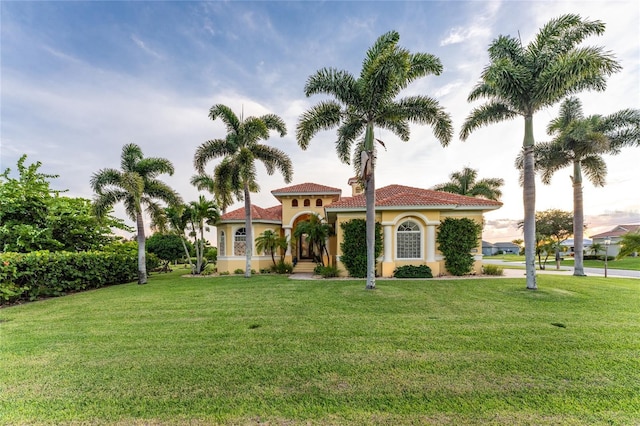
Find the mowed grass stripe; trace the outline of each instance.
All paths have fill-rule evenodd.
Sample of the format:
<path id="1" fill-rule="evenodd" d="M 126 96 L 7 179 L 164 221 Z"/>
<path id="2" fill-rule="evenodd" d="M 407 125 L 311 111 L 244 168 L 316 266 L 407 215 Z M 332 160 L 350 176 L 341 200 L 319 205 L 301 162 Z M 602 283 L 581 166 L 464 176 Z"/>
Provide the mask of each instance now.
<path id="1" fill-rule="evenodd" d="M 381 280 L 376 291 L 365 291 L 363 281 L 335 280 L 298 281 L 276 276 L 183 278 L 178 271 L 167 275 L 154 275 L 147 286 L 128 284 L 0 310 L 1 354 L 0 424 L 54 424 L 80 422 L 95 424 L 257 424 L 264 421 L 273 424 L 480 424 L 636 424 L 640 422 L 640 284 L 639 280 L 539 276 L 540 291 L 525 291 L 523 279 L 427 280 Z"/>

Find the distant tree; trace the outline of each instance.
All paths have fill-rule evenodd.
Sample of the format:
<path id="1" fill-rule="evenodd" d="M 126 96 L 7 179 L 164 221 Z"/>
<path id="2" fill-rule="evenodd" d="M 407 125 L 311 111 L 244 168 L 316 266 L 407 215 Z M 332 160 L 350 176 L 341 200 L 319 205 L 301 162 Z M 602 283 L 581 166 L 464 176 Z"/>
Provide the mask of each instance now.
<path id="1" fill-rule="evenodd" d="M 555 209 L 550 209 L 540 212 L 536 212 L 536 253 L 540 269 L 545 269 L 548 258 L 551 252 L 555 252 L 557 260 L 560 248 L 560 244 L 567 239 L 574 233 L 573 224 L 573 216 L 571 212 Z M 518 226 L 523 228 L 523 222 L 520 222 Z M 542 254 L 546 255 L 543 263 L 542 259 Z M 559 261 L 556 266 L 559 270 Z"/>
<path id="2" fill-rule="evenodd" d="M 109 168 L 99 170 L 92 177 L 90 182 L 95 193 L 94 210 L 98 217 L 104 217 L 116 203 L 123 202 L 127 215 L 136 222 L 137 230 L 138 254 L 138 284 L 146 284 L 147 280 L 145 245 L 146 241 L 144 228 L 143 205 L 153 220 L 164 213 L 162 205 L 158 204 L 158 200 L 171 204 L 180 203 L 180 196 L 166 184 L 157 179 L 158 175 L 166 173 L 172 175 L 174 171 L 173 165 L 169 160 L 162 158 L 145 158 L 139 146 L 135 144 L 127 144 L 123 146 L 121 157 L 121 170 Z"/>
<path id="3" fill-rule="evenodd" d="M 573 186 L 573 209 L 575 234 L 574 239 L 574 276 L 584 276 L 583 257 L 583 238 L 584 220 L 583 197 L 583 181 L 582 174 L 584 173 L 594 186 L 604 186 L 607 170 L 603 154 L 618 154 L 621 147 L 636 144 L 640 141 L 640 110 L 626 109 L 607 116 L 594 115 L 584 118 L 581 102 L 575 96 L 564 100 L 560 107 L 559 116 L 552 120 L 547 127 L 548 134 L 554 137 L 551 141 L 537 144 L 534 151 L 536 170 L 542 171 L 542 183 L 549 184 L 554 173 L 563 168 L 572 167 L 574 172 L 571 178 Z M 522 166 L 522 153 L 517 160 L 517 165 Z"/>
<path id="4" fill-rule="evenodd" d="M 156 233 L 147 239 L 146 244 L 147 251 L 155 255 L 164 262 L 163 269 L 168 270 L 169 262 L 174 262 L 182 258 L 184 255 L 182 240 L 177 234 L 168 234 Z"/>
<path id="5" fill-rule="evenodd" d="M 470 102 L 483 98 L 488 100 L 484 105 L 474 108 L 463 124 L 459 137 L 465 141 L 473 131 L 484 126 L 522 116 L 524 120 L 523 165 L 524 234 L 526 266 L 526 281 L 528 289 L 537 289 L 535 264 L 536 240 L 535 213 L 535 182 L 533 117 L 536 112 L 560 102 L 567 95 L 590 89 L 602 91 L 606 86 L 606 77 L 622 69 L 611 54 L 598 47 L 581 46 L 582 41 L 592 35 L 601 35 L 605 29 L 605 24 L 599 21 L 588 21 L 575 14 L 567 14 L 551 20 L 543 26 L 531 42 L 524 47 L 519 37 L 500 36 L 492 42 L 488 49 L 490 62 L 482 71 L 480 82 L 473 88 L 468 98 Z"/>
<path id="6" fill-rule="evenodd" d="M 220 191 L 230 190 L 238 200 L 245 200 L 246 260 L 245 277 L 249 278 L 251 274 L 251 262 L 253 241 L 250 193 L 260 190 L 256 178 L 256 160 L 261 161 L 265 166 L 267 173 L 271 176 L 277 168 L 283 175 L 286 183 L 291 183 L 293 168 L 290 158 L 284 151 L 259 143 L 259 141 L 268 139 L 270 130 L 276 130 L 282 138 L 286 135 L 286 125 L 280 117 L 274 114 L 268 114 L 258 117 L 239 118 L 226 105 L 218 104 L 210 108 L 209 116 L 212 120 L 221 119 L 227 128 L 227 136 L 223 139 L 216 139 L 207 141 L 197 148 L 194 158 L 194 164 L 197 171 L 201 175 L 205 173 L 205 166 L 211 159 L 223 157 L 222 162 L 215 167 L 213 175 L 214 182 L 220 185 Z"/>
<path id="7" fill-rule="evenodd" d="M 427 124 L 432 126 L 437 139 L 445 146 L 451 141 L 453 131 L 450 117 L 435 99 L 422 95 L 396 98 L 412 81 L 431 74 L 438 75 L 442 72 L 442 64 L 436 56 L 425 53 L 411 53 L 398 45 L 400 36 L 395 30 L 381 35 L 367 51 L 358 79 L 347 71 L 330 68 L 322 68 L 309 77 L 304 89 L 305 95 L 326 94 L 333 98 L 322 101 L 305 112 L 299 119 L 296 135 L 298 143 L 303 149 L 307 148 L 312 137 L 320 131 L 338 127 L 337 132 L 336 150 L 341 161 L 349 164 L 352 146 L 356 149 L 354 156 L 360 164 L 360 179 L 365 189 L 367 234 L 367 289 L 375 288 L 375 141 L 382 142 L 373 135 L 375 127 L 387 129 L 404 141 L 408 141 L 410 136 L 410 123 Z"/>
<path id="8" fill-rule="evenodd" d="M 502 194 L 500 187 L 505 184 L 503 178 L 488 178 L 477 180 L 477 170 L 466 167 L 461 171 L 450 174 L 450 182 L 440 184 L 433 187 L 434 190 L 474 197 L 483 197 L 487 199 L 498 201 Z"/>
<path id="9" fill-rule="evenodd" d="M 604 245 L 600 243 L 593 243 L 590 248 L 591 253 L 595 256 L 597 256 L 599 252 L 605 252 Z"/>
<path id="10" fill-rule="evenodd" d="M 640 251 L 640 232 L 636 232 L 634 233 L 628 233 L 622 236 L 620 242 L 620 251 L 618 255 L 617 254 L 617 259 L 636 254 Z"/>
<path id="11" fill-rule="evenodd" d="M 196 187 L 200 191 L 205 190 L 214 195 L 214 201 L 220 207 L 221 214 L 225 214 L 227 208 L 233 204 L 233 197 L 236 193 L 241 194 L 242 190 L 242 187 L 233 188 L 231 187 L 232 181 L 224 182 L 219 182 L 215 180 L 210 176 L 205 174 L 198 174 L 193 176 L 192 177 L 190 183 Z"/>
<path id="12" fill-rule="evenodd" d="M 202 273 L 206 265 L 204 255 L 206 242 L 204 236 L 204 231 L 209 229 L 205 225 L 214 226 L 220 218 L 219 212 L 215 202 L 207 200 L 203 195 L 200 195 L 198 201 L 193 201 L 188 204 L 187 209 L 194 237 L 194 246 L 196 253 L 196 264 L 193 273 L 197 275 Z"/>

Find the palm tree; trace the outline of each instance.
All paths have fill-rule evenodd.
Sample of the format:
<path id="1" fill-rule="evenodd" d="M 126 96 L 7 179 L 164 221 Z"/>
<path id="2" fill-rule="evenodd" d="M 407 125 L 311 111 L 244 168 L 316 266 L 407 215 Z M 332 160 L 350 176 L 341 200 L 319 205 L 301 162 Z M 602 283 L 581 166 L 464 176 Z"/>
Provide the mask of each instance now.
<path id="1" fill-rule="evenodd" d="M 280 236 L 271 230 L 265 230 L 262 234 L 257 237 L 255 241 L 256 246 L 256 250 L 260 253 L 260 252 L 269 253 L 272 259 L 273 265 L 276 265 L 275 257 L 275 253 L 279 250 L 286 250 L 288 241 L 286 236 Z"/>
<path id="2" fill-rule="evenodd" d="M 205 174 L 198 174 L 191 177 L 190 183 L 200 191 L 206 190 L 214 196 L 215 202 L 220 208 L 221 214 L 225 214 L 228 207 L 233 204 L 233 197 L 235 192 L 241 192 L 243 188 L 236 188 L 234 189 L 230 187 L 230 182 L 219 182 L 210 176 Z"/>
<path id="3" fill-rule="evenodd" d="M 308 220 L 300 222 L 297 226 L 293 236 L 298 239 L 303 235 L 307 235 L 307 241 L 309 245 L 309 251 L 320 259 L 320 263 L 324 266 L 324 255 L 329 256 L 327 245 L 327 241 L 331 234 L 332 230 L 331 226 L 321 219 L 318 214 L 312 214 Z"/>
<path id="4" fill-rule="evenodd" d="M 255 160 L 260 160 L 265 166 L 267 173 L 271 176 L 277 168 L 283 175 L 286 183 L 291 183 L 293 168 L 289 156 L 279 149 L 260 144 L 259 141 L 269 139 L 269 130 L 276 130 L 282 137 L 286 135 L 286 127 L 284 121 L 278 116 L 274 114 L 268 114 L 258 117 L 238 118 L 226 105 L 218 104 L 210 108 L 209 117 L 213 120 L 220 118 L 227 127 L 227 134 L 225 138 L 206 141 L 196 151 L 194 159 L 194 166 L 199 174 L 204 174 L 205 167 L 209 160 L 222 157 L 223 161 L 214 168 L 214 181 L 219 183 L 224 188 L 229 188 L 238 200 L 244 199 L 245 209 L 246 251 L 246 262 L 245 277 L 249 278 L 251 274 L 251 267 L 252 247 L 253 243 L 250 192 L 255 192 L 259 190 L 256 178 L 256 171 Z"/>
<path id="5" fill-rule="evenodd" d="M 621 236 L 620 245 L 620 251 L 616 258 L 617 259 L 621 259 L 627 256 L 634 255 L 640 252 L 640 232 L 630 232 Z"/>
<path id="6" fill-rule="evenodd" d="M 500 178 L 487 178 L 476 181 L 477 175 L 477 171 L 466 166 L 462 171 L 450 174 L 450 182 L 445 183 L 434 186 L 433 189 L 437 191 L 441 191 L 474 197 L 483 197 L 492 200 L 498 201 L 502 194 L 500 187 L 504 184 L 504 180 Z"/>
<path id="7" fill-rule="evenodd" d="M 604 90 L 606 86 L 605 77 L 622 69 L 611 54 L 598 47 L 578 47 L 583 40 L 591 35 L 601 35 L 606 27 L 603 22 L 582 20 L 579 15 L 567 14 L 552 20 L 543 26 L 534 39 L 525 48 L 518 37 L 501 36 L 494 40 L 488 49 L 490 62 L 482 72 L 480 81 L 472 90 L 468 97 L 469 102 L 483 98 L 487 99 L 487 103 L 474 109 L 466 119 L 460 133 L 460 138 L 465 141 L 473 131 L 481 127 L 520 116 L 524 117 L 523 166 L 524 231 L 527 289 L 537 289 L 535 270 L 535 189 L 533 115 L 542 109 L 554 105 L 567 95 L 589 89 Z"/>
<path id="8" fill-rule="evenodd" d="M 200 274 L 206 265 L 203 263 L 205 243 L 204 233 L 205 229 L 205 224 L 212 226 L 219 220 L 220 216 L 218 209 L 215 202 L 207 200 L 203 195 L 200 195 L 198 201 L 191 201 L 187 207 L 187 211 L 189 215 L 189 219 L 194 234 L 196 257 L 196 265 L 194 271 L 195 274 Z"/>
<path id="9" fill-rule="evenodd" d="M 380 36 L 366 54 L 359 78 L 356 78 L 347 71 L 330 68 L 322 68 L 308 78 L 304 90 L 306 96 L 321 93 L 329 94 L 335 99 L 322 101 L 305 112 L 299 119 L 296 135 L 298 143 L 303 149 L 307 148 L 312 137 L 320 131 L 337 127 L 336 151 L 341 161 L 348 164 L 354 141 L 356 150 L 354 156 L 360 159 L 362 164 L 360 178 L 365 189 L 367 236 L 367 289 L 375 289 L 375 255 L 374 250 L 375 228 L 375 157 L 374 140 L 383 143 L 374 137 L 374 127 L 384 128 L 391 131 L 404 141 L 408 141 L 410 134 L 409 122 L 432 125 L 437 139 L 445 146 L 450 142 L 453 133 L 451 119 L 435 99 L 421 95 L 396 99 L 397 95 L 413 81 L 429 74 L 439 75 L 442 71 L 440 60 L 431 54 L 421 53 L 412 54 L 398 46 L 399 34 L 394 30 Z"/>
<path id="10" fill-rule="evenodd" d="M 180 203 L 180 196 L 166 184 L 157 179 L 158 175 L 166 173 L 172 175 L 174 171 L 173 165 L 169 160 L 162 158 L 144 158 L 142 151 L 137 144 L 125 144 L 122 150 L 121 159 L 121 171 L 110 168 L 101 169 L 93 175 L 90 182 L 93 190 L 96 194 L 94 201 L 94 211 L 98 217 L 104 217 L 116 203 L 123 202 L 128 216 L 136 222 L 137 228 L 138 256 L 138 284 L 145 284 L 147 280 L 145 245 L 145 234 L 143 216 L 143 205 L 153 221 L 158 222 L 158 218 L 163 214 L 163 209 L 156 199 L 171 204 Z"/>
<path id="11" fill-rule="evenodd" d="M 163 226 L 160 228 L 161 232 L 168 232 L 180 236 L 186 258 L 189 262 L 190 268 L 193 272 L 194 269 L 189 250 L 186 243 L 185 234 L 188 224 L 190 213 L 186 205 L 181 203 L 180 204 L 172 205 L 166 208 L 165 207 L 163 222 L 162 221 Z"/>
<path id="12" fill-rule="evenodd" d="M 569 97 L 561 104 L 559 116 L 551 121 L 547 128 L 548 135 L 555 136 L 551 141 L 537 144 L 534 151 L 535 159 L 535 169 L 542 171 L 541 179 L 544 184 L 550 184 L 553 173 L 566 167 L 573 166 L 573 174 L 571 178 L 573 186 L 573 212 L 574 244 L 574 276 L 584 276 L 583 256 L 584 252 L 583 243 L 584 218 L 583 201 L 583 172 L 594 186 L 604 186 L 607 172 L 607 167 L 602 155 L 619 153 L 621 147 L 633 143 L 633 135 L 636 134 L 636 144 L 640 139 L 640 110 L 626 109 L 607 116 L 594 115 L 584 118 L 581 102 L 575 97 Z M 518 158 L 517 163 L 522 164 L 522 159 Z"/>

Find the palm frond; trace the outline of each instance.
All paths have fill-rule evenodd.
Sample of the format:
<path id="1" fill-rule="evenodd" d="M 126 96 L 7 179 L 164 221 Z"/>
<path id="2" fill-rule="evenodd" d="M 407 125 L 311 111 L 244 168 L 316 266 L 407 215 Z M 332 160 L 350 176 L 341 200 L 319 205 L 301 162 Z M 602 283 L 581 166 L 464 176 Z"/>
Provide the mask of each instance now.
<path id="1" fill-rule="evenodd" d="M 114 205 L 121 201 L 123 201 L 127 198 L 128 194 L 124 191 L 117 189 L 110 189 L 101 192 L 95 196 L 94 200 L 92 204 L 92 208 L 95 215 L 100 219 L 106 217 L 112 209 Z"/>
<path id="2" fill-rule="evenodd" d="M 122 173 L 115 169 L 109 168 L 105 168 L 100 170 L 92 175 L 90 182 L 93 191 L 97 193 L 101 193 L 105 187 L 112 186 L 119 186 L 122 178 Z"/>
<path id="3" fill-rule="evenodd" d="M 328 130 L 339 125 L 342 118 L 340 105 L 334 101 L 323 101 L 309 108 L 299 119 L 296 130 L 296 139 L 300 147 L 304 150 L 306 150 L 312 137 L 321 130 Z"/>
<path id="4" fill-rule="evenodd" d="M 204 173 L 204 169 L 207 163 L 212 159 L 222 157 L 233 154 L 234 150 L 226 140 L 220 139 L 216 139 L 214 140 L 208 140 L 198 147 L 194 156 L 194 167 L 198 173 Z"/>
<path id="5" fill-rule="evenodd" d="M 218 117 L 222 120 L 226 127 L 228 133 L 237 133 L 240 131 L 241 123 L 240 119 L 237 116 L 228 106 L 221 104 L 216 104 L 210 108 L 209 114 L 209 118 L 215 121 Z"/>
<path id="6" fill-rule="evenodd" d="M 599 155 L 590 155 L 585 157 L 581 161 L 581 165 L 585 175 L 595 187 L 600 187 L 604 186 L 606 182 L 607 168 L 606 164 L 603 158 Z"/>
<path id="7" fill-rule="evenodd" d="M 491 101 L 490 101 L 480 107 L 474 108 L 465 121 L 460 132 L 460 139 L 464 141 L 468 138 L 472 131 L 487 125 L 515 118 L 518 114 L 518 112 L 512 111 L 507 104 Z"/>
<path id="8" fill-rule="evenodd" d="M 416 53 L 410 56 L 410 67 L 407 76 L 407 81 L 410 82 L 420 77 L 426 76 L 431 74 L 436 75 L 440 75 L 444 69 L 439 58 L 434 55 L 426 53 Z"/>
<path id="9" fill-rule="evenodd" d="M 263 162 L 268 174 L 271 175 L 278 169 L 284 177 L 286 183 L 290 183 L 292 178 L 293 170 L 293 166 L 290 157 L 282 150 L 272 147 L 264 145 L 255 145 L 252 149 L 255 158 Z"/>
<path id="10" fill-rule="evenodd" d="M 308 97 L 314 94 L 322 93 L 332 95 L 340 102 L 346 105 L 353 103 L 356 97 L 357 90 L 356 80 L 349 72 L 332 68 L 322 68 L 308 78 L 304 88 L 304 94 Z"/>
<path id="11" fill-rule="evenodd" d="M 275 114 L 267 114 L 260 117 L 260 118 L 265 124 L 268 129 L 277 131 L 281 137 L 285 137 L 287 133 L 286 124 L 282 118 Z"/>
<path id="12" fill-rule="evenodd" d="M 182 202 L 180 195 L 164 182 L 154 179 L 150 179 L 146 181 L 144 188 L 144 193 L 148 198 L 153 199 L 157 199 L 161 200 L 170 205 L 178 204 Z"/>
<path id="13" fill-rule="evenodd" d="M 172 162 L 168 159 L 162 158 L 148 157 L 150 158 L 144 158 L 139 161 L 135 167 L 135 171 L 139 174 L 144 177 L 154 178 L 161 174 L 165 174 L 173 175 L 174 169 Z"/>
<path id="14" fill-rule="evenodd" d="M 124 172 L 135 171 L 135 165 L 143 158 L 143 154 L 141 148 L 135 144 L 131 143 L 123 145 L 121 156 L 121 168 Z"/>

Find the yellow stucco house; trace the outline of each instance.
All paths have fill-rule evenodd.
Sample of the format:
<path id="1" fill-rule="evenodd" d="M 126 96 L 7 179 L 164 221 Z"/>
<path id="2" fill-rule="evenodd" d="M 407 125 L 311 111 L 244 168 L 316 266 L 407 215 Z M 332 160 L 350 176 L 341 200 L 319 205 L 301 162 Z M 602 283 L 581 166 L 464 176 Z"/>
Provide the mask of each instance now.
<path id="1" fill-rule="evenodd" d="M 383 226 L 383 254 L 379 260 L 377 274 L 383 277 L 391 277 L 396 267 L 404 265 L 428 265 L 435 276 L 447 274 L 443 257 L 436 247 L 436 236 L 440 222 L 447 217 L 466 217 L 482 224 L 484 213 L 502 207 L 501 202 L 400 185 L 390 185 L 376 190 L 376 221 Z M 270 191 L 280 204 L 266 209 L 252 205 L 252 221 L 254 239 L 266 230 L 271 230 L 292 240 L 297 225 L 315 213 L 326 220 L 332 227 L 335 234 L 328 241 L 329 258 L 324 261 L 338 267 L 345 276 L 346 270 L 340 261 L 341 223 L 356 218 L 365 219 L 365 197 L 353 178 L 349 183 L 352 189 L 351 197 L 343 197 L 340 189 L 313 183 L 304 183 Z M 237 269 L 244 269 L 246 240 L 245 223 L 245 207 L 223 214 L 217 228 L 218 250 L 218 272 L 233 272 Z M 288 246 L 284 261 L 292 263 L 295 257 L 297 263 L 294 272 L 309 272 L 314 268 L 313 257 L 302 235 L 299 241 L 294 241 Z M 257 271 L 272 266 L 272 258 L 264 253 L 257 253 L 253 245 L 252 269 Z M 475 272 L 481 273 L 482 242 L 480 237 L 475 252 Z"/>

